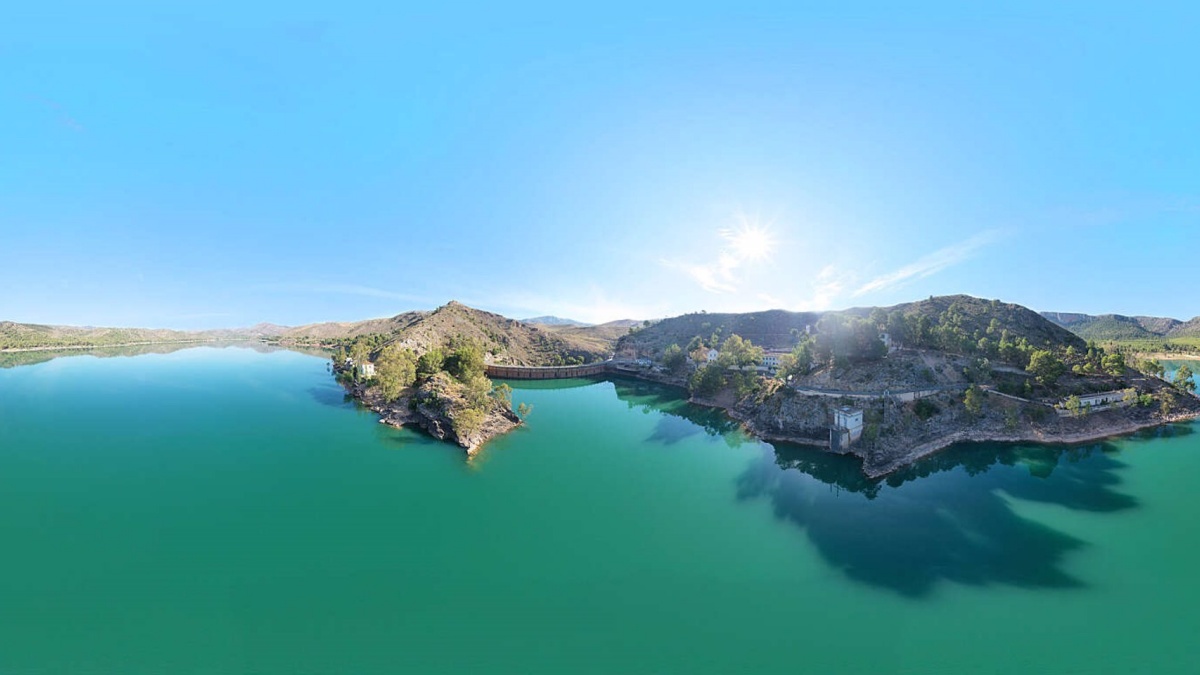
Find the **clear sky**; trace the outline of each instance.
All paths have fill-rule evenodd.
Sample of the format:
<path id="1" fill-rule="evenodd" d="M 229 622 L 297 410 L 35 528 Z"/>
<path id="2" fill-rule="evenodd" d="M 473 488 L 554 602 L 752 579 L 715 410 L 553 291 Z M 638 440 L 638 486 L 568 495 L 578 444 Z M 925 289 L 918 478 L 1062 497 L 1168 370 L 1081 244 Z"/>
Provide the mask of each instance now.
<path id="1" fill-rule="evenodd" d="M 590 321 L 657 317 L 698 310 L 818 309 L 891 304 L 936 294 L 967 293 L 1050 310 L 1191 317 L 1200 313 L 1195 261 L 1200 235 L 1200 3 L 990 3 L 993 9 L 965 9 L 981 3 L 659 3 L 543 4 L 208 2 L 187 11 L 118 2 L 8 6 L 0 23 L 0 319 L 51 323 L 192 328 L 360 319 L 434 307 L 452 299 L 516 317 L 552 314 Z"/>

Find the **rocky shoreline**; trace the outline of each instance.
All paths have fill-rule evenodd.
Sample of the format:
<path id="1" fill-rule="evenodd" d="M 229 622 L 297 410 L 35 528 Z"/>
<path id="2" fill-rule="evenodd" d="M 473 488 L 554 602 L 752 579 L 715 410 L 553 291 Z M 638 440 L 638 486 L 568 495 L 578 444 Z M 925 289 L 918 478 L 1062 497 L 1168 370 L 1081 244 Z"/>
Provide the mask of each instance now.
<path id="1" fill-rule="evenodd" d="M 365 407 L 380 415 L 379 423 L 394 427 L 414 426 L 423 430 L 436 439 L 454 443 L 464 449 L 468 458 L 474 457 L 488 441 L 513 430 L 524 423 L 520 417 L 500 401 L 493 401 L 484 414 L 482 422 L 477 428 L 464 429 L 459 418 L 465 408 L 443 379 L 435 377 L 417 387 L 408 389 L 396 401 L 386 402 L 377 389 L 358 384 L 343 383 L 349 394 Z"/>
<path id="2" fill-rule="evenodd" d="M 1200 418 L 1200 398 L 1180 394 L 1176 410 L 1164 416 L 1157 409 L 1133 407 L 1102 411 L 1078 417 L 1060 417 L 1046 408 L 1048 416 L 1040 422 L 1022 421 L 1023 427 L 1011 429 L 1004 418 L 1004 409 L 1017 407 L 1010 401 L 989 393 L 987 409 L 978 417 L 967 415 L 950 395 L 934 399 L 945 411 L 938 418 L 914 424 L 895 435 L 852 446 L 848 453 L 861 459 L 863 475 L 872 480 L 882 478 L 958 443 L 1030 443 L 1070 445 L 1095 442 L 1169 424 L 1191 421 Z M 829 450 L 827 417 L 830 401 L 788 393 L 763 401 L 737 401 L 726 392 L 715 398 L 689 397 L 689 403 L 722 410 L 752 435 L 765 441 L 789 443 Z M 635 378 L 684 388 L 681 380 L 660 375 L 646 377 L 630 373 Z"/>
<path id="3" fill-rule="evenodd" d="M 881 478 L 958 443 L 1032 443 L 1062 445 L 1073 445 L 1089 443 L 1132 434 L 1142 430 L 1175 423 L 1186 422 L 1200 418 L 1200 410 L 1172 415 L 1166 418 L 1140 421 L 1125 420 L 1124 423 L 1102 424 L 1098 428 L 1072 433 L 1048 433 L 1035 428 L 1028 429 L 1021 433 L 998 434 L 982 430 L 967 430 L 954 432 L 910 449 L 901 457 L 894 457 L 883 463 L 873 463 L 869 455 L 851 452 L 863 459 L 863 471 L 867 478 L 874 479 Z M 1096 417 L 1107 414 L 1099 412 Z"/>

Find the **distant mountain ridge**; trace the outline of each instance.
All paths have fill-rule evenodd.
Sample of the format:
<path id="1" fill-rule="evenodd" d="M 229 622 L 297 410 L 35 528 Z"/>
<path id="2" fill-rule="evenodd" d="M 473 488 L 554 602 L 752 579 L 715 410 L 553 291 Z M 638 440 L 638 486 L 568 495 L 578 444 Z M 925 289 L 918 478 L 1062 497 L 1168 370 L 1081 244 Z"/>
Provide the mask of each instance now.
<path id="1" fill-rule="evenodd" d="M 102 347 L 151 343 L 189 342 L 226 340 L 250 340 L 277 335 L 285 328 L 271 324 L 259 324 L 251 328 L 190 331 L 159 329 L 105 327 L 86 327 L 20 323 L 9 321 L 0 321 L 0 349 L 76 348 L 87 347 Z"/>
<path id="2" fill-rule="evenodd" d="M 1073 332 L 1085 339 L 1099 341 L 1123 341 L 1156 340 L 1200 337 L 1200 317 L 1185 321 L 1167 317 L 1129 316 L 1116 314 L 1090 315 L 1080 313 L 1042 312 L 1041 315 L 1052 322 Z"/>
<path id="3" fill-rule="evenodd" d="M 534 317 L 519 320 L 523 323 L 547 326 L 559 326 L 586 327 L 594 325 L 576 320 L 549 315 Z"/>

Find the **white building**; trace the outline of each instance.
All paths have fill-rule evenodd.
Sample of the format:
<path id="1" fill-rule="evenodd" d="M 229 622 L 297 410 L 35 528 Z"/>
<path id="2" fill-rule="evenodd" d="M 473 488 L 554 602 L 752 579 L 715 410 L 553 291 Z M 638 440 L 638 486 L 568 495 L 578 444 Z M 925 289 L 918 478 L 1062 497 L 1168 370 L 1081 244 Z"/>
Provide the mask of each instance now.
<path id="1" fill-rule="evenodd" d="M 714 362 L 718 359 L 719 353 L 717 349 L 710 348 L 706 355 L 706 360 L 709 364 Z"/>
<path id="2" fill-rule="evenodd" d="M 884 332 L 879 335 L 880 341 L 884 344 L 889 354 L 893 353 L 897 347 L 896 346 L 888 333 Z"/>
<path id="3" fill-rule="evenodd" d="M 1125 390 L 1118 390 L 1114 391 L 1085 395 L 1079 397 L 1081 406 L 1086 407 L 1092 407 L 1120 403 L 1124 402 L 1126 394 Z"/>
<path id="4" fill-rule="evenodd" d="M 773 371 L 778 369 L 780 366 L 782 357 L 789 354 L 791 352 L 781 351 L 768 351 L 770 352 L 765 352 L 762 361 L 762 365 L 768 369 Z"/>
<path id="5" fill-rule="evenodd" d="M 358 366 L 358 375 L 360 379 L 369 379 L 375 376 L 376 373 L 374 364 L 370 362 L 364 362 Z"/>
<path id="6" fill-rule="evenodd" d="M 863 410 L 844 406 L 835 409 L 833 423 L 830 429 L 830 449 L 836 451 L 845 451 L 861 437 L 863 429 Z"/>

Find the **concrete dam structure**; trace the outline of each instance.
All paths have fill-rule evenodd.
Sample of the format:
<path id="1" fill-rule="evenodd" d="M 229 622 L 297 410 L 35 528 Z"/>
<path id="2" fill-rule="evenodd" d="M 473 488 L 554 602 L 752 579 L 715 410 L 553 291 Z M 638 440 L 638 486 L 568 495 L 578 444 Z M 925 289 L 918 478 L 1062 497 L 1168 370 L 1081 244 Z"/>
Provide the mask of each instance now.
<path id="1" fill-rule="evenodd" d="M 610 371 L 610 361 L 570 366 L 550 366 L 542 367 L 499 365 L 486 365 L 486 375 L 490 378 L 524 380 L 565 379 L 601 375 Z"/>

